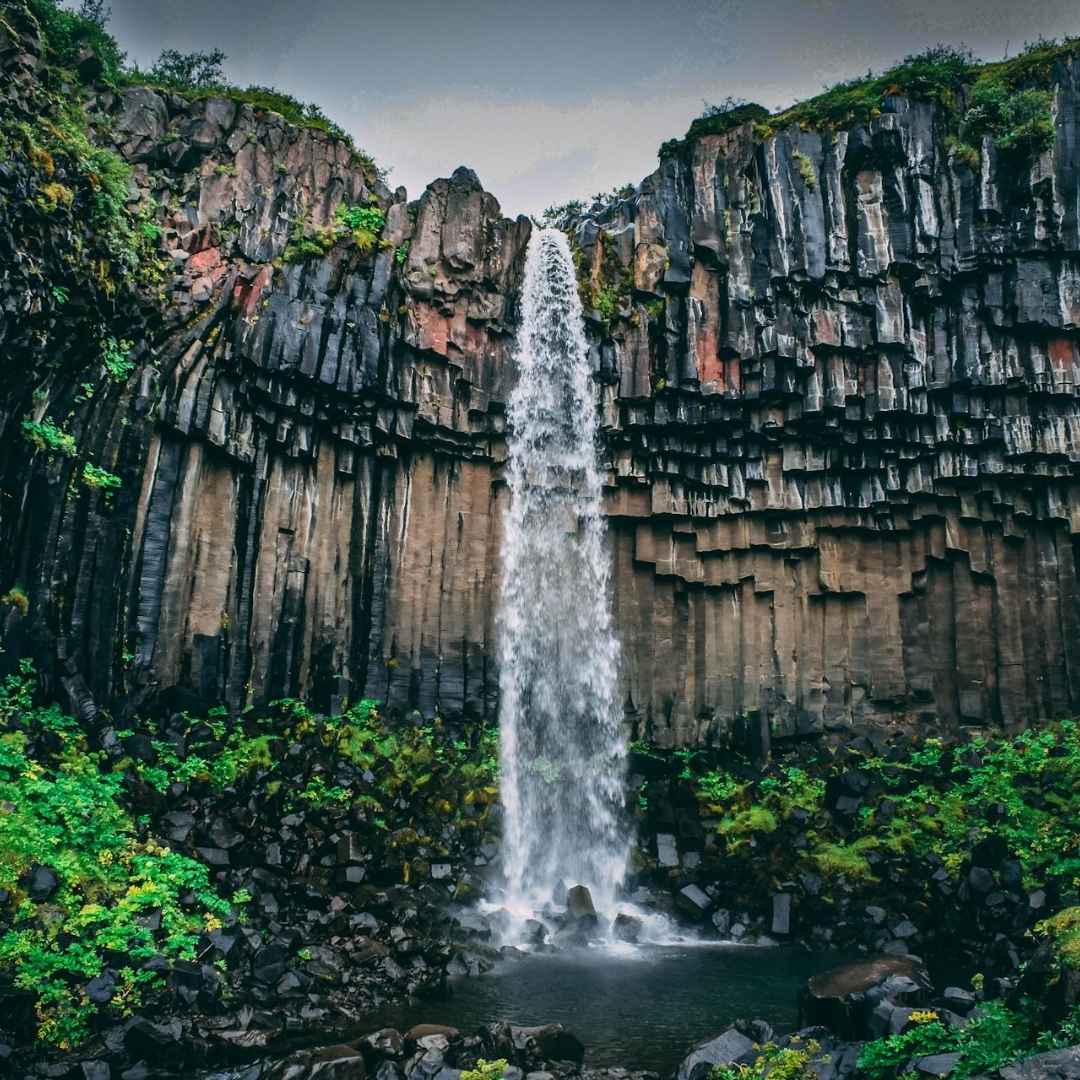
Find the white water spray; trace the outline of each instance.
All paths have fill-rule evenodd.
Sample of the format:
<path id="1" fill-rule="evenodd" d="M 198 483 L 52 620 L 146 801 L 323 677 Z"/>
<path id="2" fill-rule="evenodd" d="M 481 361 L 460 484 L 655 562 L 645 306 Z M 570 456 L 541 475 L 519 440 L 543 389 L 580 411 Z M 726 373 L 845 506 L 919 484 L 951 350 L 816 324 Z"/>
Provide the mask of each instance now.
<path id="1" fill-rule="evenodd" d="M 520 378 L 509 400 L 510 437 L 506 472 L 510 496 L 502 550 L 503 578 L 497 622 L 500 677 L 501 774 L 507 907 L 520 918 L 551 904 L 558 881 L 588 886 L 599 911 L 610 911 L 626 869 L 629 841 L 622 817 L 627 752 L 616 696 L 619 651 L 609 601 L 610 565 L 601 506 L 601 481 L 596 458 L 596 408 L 573 262 L 566 237 L 555 229 L 535 231 L 528 246 L 516 356 Z"/>

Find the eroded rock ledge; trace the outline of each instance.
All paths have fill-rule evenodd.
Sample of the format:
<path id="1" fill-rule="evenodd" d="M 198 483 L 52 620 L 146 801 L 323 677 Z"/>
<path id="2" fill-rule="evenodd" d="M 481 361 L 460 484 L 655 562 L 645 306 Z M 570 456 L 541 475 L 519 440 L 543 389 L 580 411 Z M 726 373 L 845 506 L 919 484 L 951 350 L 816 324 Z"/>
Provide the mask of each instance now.
<path id="1" fill-rule="evenodd" d="M 758 142 L 748 127 L 699 139 L 663 162 L 630 198 L 567 223 L 588 274 L 618 294 L 614 309 L 590 318 L 605 434 L 617 618 L 624 651 L 624 696 L 636 729 L 665 745 L 723 740 L 732 732 L 813 733 L 862 724 L 1020 724 L 1080 705 L 1080 623 L 1076 579 L 1080 245 L 1080 61 L 1055 70 L 1056 146 L 1017 181 L 1003 174 L 988 143 L 977 171 L 947 155 L 937 106 L 894 97 L 871 124 L 830 135 L 792 130 Z M 4 334 L 15 374 L 0 391 L 1 541 L 10 558 L 0 586 L 22 585 L 30 606 L 2 611 L 6 659 L 33 652 L 84 708 L 133 706 L 165 691 L 181 702 L 243 702 L 304 693 L 319 707 L 364 694 L 404 710 L 494 714 L 496 683 L 491 642 L 503 493 L 499 475 L 517 296 L 530 221 L 509 221 L 468 169 L 433 183 L 415 203 L 388 189 L 339 142 L 222 97 L 193 101 L 132 87 L 92 101 L 101 137 L 135 164 L 139 198 L 156 200 L 168 268 L 159 313 L 134 327 L 136 374 L 81 401 L 77 380 L 46 371 L 42 342 L 19 337 L 20 296 L 5 295 Z M 281 262 L 294 223 L 329 224 L 338 206 L 373 200 L 386 212 L 382 246 L 366 255 L 347 243 L 298 265 Z M 50 462 L 19 437 L 22 416 L 65 415 L 81 449 L 124 478 L 113 498 L 69 483 L 80 461 Z M 32 40 L 3 62 L 33 69 Z"/>

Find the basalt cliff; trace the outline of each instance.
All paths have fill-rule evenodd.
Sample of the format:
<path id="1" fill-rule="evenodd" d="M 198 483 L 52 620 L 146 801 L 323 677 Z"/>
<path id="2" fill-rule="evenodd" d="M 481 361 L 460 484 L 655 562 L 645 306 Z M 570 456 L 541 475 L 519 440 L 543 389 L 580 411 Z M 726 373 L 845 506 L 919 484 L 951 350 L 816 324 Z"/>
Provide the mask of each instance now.
<path id="1" fill-rule="evenodd" d="M 962 725 L 1014 726 L 1080 709 L 1080 484 L 1080 59 L 1053 67 L 1054 146 L 1006 178 L 989 139 L 972 161 L 947 146 L 942 104 L 892 94 L 870 121 L 826 134 L 795 127 L 761 136 L 750 123 L 669 147 L 655 172 L 622 197 L 565 215 L 586 294 L 604 301 L 590 313 L 625 709 L 636 733 L 667 747 L 898 724 L 953 730 Z M 83 93 L 93 141 L 133 166 L 128 202 L 143 208 L 157 272 L 130 292 L 100 273 L 93 294 L 63 284 L 92 255 L 80 241 L 80 196 L 58 163 L 11 152 L 0 169 L 0 297 L 5 378 L 0 389 L 0 663 L 27 656 L 81 714 L 131 712 L 150 700 L 233 706 L 301 695 L 322 709 L 365 695 L 403 712 L 495 715 L 493 628 L 504 500 L 505 402 L 515 378 L 513 343 L 529 219 L 510 220 L 465 167 L 410 201 L 337 138 L 228 97 L 90 85 Z M 0 31 L 5 111 L 32 129 L 50 83 L 32 19 L 15 3 Z M 375 246 L 331 235 L 341 207 L 376 206 L 384 220 Z M 95 304 L 130 359 L 120 378 L 96 380 Z M 75 441 L 57 448 L 25 426 L 48 421 Z M 89 465 L 120 478 L 119 486 L 84 481 Z"/>

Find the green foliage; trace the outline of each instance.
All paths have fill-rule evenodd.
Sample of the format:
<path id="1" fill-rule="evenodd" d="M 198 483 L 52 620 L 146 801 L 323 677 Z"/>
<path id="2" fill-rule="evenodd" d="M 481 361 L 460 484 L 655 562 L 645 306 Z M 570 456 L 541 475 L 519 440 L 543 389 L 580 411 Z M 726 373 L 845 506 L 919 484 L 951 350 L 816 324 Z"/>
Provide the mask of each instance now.
<path id="1" fill-rule="evenodd" d="M 766 138 L 790 126 L 829 131 L 869 121 L 880 115 L 885 99 L 893 94 L 934 101 L 943 107 L 950 149 L 957 161 L 977 168 L 978 150 L 972 143 L 990 134 L 996 148 L 1010 159 L 1007 163 L 1015 169 L 1054 144 L 1050 89 L 1055 64 L 1076 52 L 1080 37 L 1061 40 L 1041 40 L 1027 47 L 1020 55 L 1009 60 L 987 64 L 978 63 L 970 50 L 941 44 L 909 56 L 886 71 L 840 82 L 814 97 L 771 115 L 760 106 L 734 99 L 709 108 L 693 122 L 683 140 L 670 140 L 660 148 L 661 157 L 679 150 L 686 142 L 705 135 L 725 132 L 741 124 L 752 123 L 758 138 Z M 800 169 L 808 187 L 812 186 L 800 161 Z"/>
<path id="2" fill-rule="evenodd" d="M 998 1000 L 981 1004 L 964 1027 L 948 1027 L 932 1012 L 917 1014 L 921 1022 L 913 1023 L 903 1032 L 866 1043 L 860 1053 L 857 1064 L 858 1071 L 869 1080 L 893 1080 L 908 1073 L 910 1062 L 915 1058 L 941 1053 L 959 1053 L 961 1057 L 955 1070 L 950 1075 L 960 1080 L 977 1075 L 988 1074 L 1031 1053 L 1068 1045 L 1072 1033 L 1068 1022 L 1050 1033 L 1039 1029 L 1036 1010 L 1027 1002 L 1019 1008 L 1010 1008 Z"/>
<path id="3" fill-rule="evenodd" d="M 38 449 L 68 457 L 75 457 L 77 450 L 75 439 L 48 418 L 38 421 L 25 417 L 20 424 L 23 437 Z"/>
<path id="4" fill-rule="evenodd" d="M 14 607 L 24 616 L 29 612 L 29 599 L 24 589 L 20 585 L 15 584 L 2 595 L 0 595 L 0 604 L 5 604 Z"/>
<path id="5" fill-rule="evenodd" d="M 709 1080 L 791 1080 L 816 1080 L 818 1074 L 814 1067 L 815 1062 L 820 1061 L 821 1044 L 811 1038 L 805 1042 L 797 1035 L 791 1037 L 787 1046 L 782 1046 L 769 1042 L 760 1047 L 757 1058 L 753 1063 L 728 1066 L 718 1065 L 711 1070 Z"/>
<path id="6" fill-rule="evenodd" d="M 584 208 L 584 202 L 578 198 L 561 204 L 551 205 L 544 210 L 542 217 L 544 222 L 549 225 L 554 225 L 563 220 L 580 214 Z"/>
<path id="7" fill-rule="evenodd" d="M 817 183 L 817 178 L 812 161 L 806 154 L 797 150 L 792 152 L 792 156 L 798 166 L 801 177 L 808 190 L 812 191 L 816 189 Z"/>
<path id="8" fill-rule="evenodd" d="M 498 1059 L 490 1062 L 482 1058 L 477 1061 L 475 1068 L 462 1071 L 460 1080 L 502 1080 L 508 1067 L 507 1059 Z"/>
<path id="9" fill-rule="evenodd" d="M 718 104 L 706 103 L 703 112 L 693 121 L 686 137 L 693 139 L 708 135 L 724 134 L 744 124 L 762 121 L 769 117 L 769 111 L 759 104 L 730 96 Z"/>
<path id="10" fill-rule="evenodd" d="M 827 842 L 820 842 L 810 853 L 810 857 L 815 863 L 818 871 L 824 878 L 834 878 L 841 877 L 855 881 L 872 882 L 876 880 L 865 852 L 876 850 L 879 845 L 876 837 L 868 836 L 859 839 L 850 844 Z"/>
<path id="11" fill-rule="evenodd" d="M 141 964 L 155 954 L 171 959 L 193 959 L 199 936 L 232 916 L 232 907 L 211 888 L 207 867 L 142 836 L 121 802 L 125 774 L 108 769 L 103 753 L 89 750 L 78 724 L 55 706 L 33 707 L 33 668 L 26 662 L 0 688 L 0 805 L 0 888 L 9 894 L 2 911 L 4 931 L 0 936 L 0 964 L 18 988 L 35 996 L 39 1039 L 62 1049 L 72 1048 L 86 1038 L 96 1009 L 86 998 L 82 987 L 112 964 L 118 967 L 118 987 L 109 1008 L 120 1016 L 130 1015 L 161 982 L 159 976 L 141 970 Z M 53 869 L 60 884 L 47 901 L 36 902 L 26 893 L 26 874 L 37 864 Z M 150 929 L 146 915 L 160 913 L 160 930 Z"/>
<path id="12" fill-rule="evenodd" d="M 48 48 L 60 66 L 74 68 L 83 49 L 91 48 L 103 65 L 102 77 L 105 82 L 115 86 L 121 77 L 124 57 L 115 40 L 105 29 L 105 18 L 100 4 L 83 5 L 79 13 L 70 11 L 55 0 L 29 0 L 29 8 L 38 21 Z"/>
<path id="13" fill-rule="evenodd" d="M 1049 941 L 1055 957 L 1067 968 L 1080 970 L 1080 906 L 1074 906 L 1063 910 L 1038 924 L 1036 928 L 1037 935 Z"/>
<path id="14" fill-rule="evenodd" d="M 407 260 L 409 249 L 409 243 L 408 241 L 398 246 L 395 250 L 394 258 L 395 262 L 398 266 L 403 266 Z"/>
<path id="15" fill-rule="evenodd" d="M 125 382 L 134 369 L 134 363 L 130 358 L 130 353 L 133 347 L 133 342 L 126 340 L 118 340 L 110 335 L 102 344 L 102 363 L 109 378 L 118 382 Z"/>
<path id="16" fill-rule="evenodd" d="M 148 74 L 154 83 L 182 90 L 191 89 L 217 88 L 224 83 L 224 63 L 227 57 L 221 49 L 183 53 L 171 48 L 162 51 Z"/>
<path id="17" fill-rule="evenodd" d="M 295 222 L 282 257 L 287 263 L 302 263 L 310 258 L 324 256 L 341 240 L 351 238 L 358 251 L 366 255 L 376 248 L 378 236 L 385 224 L 385 213 L 374 203 L 366 206 L 341 204 L 335 212 L 333 224 L 320 227 L 312 226 L 302 221 Z"/>
<path id="18" fill-rule="evenodd" d="M 1052 96 L 1049 90 L 1031 87 L 1018 89 L 1010 86 L 1003 72 L 995 71 L 981 76 L 974 84 L 970 97 L 970 107 L 961 122 L 959 136 L 961 141 L 970 144 L 986 135 L 992 136 L 996 149 L 1003 154 L 1025 160 L 1053 147 L 1055 135 L 1051 110 Z"/>
<path id="19" fill-rule="evenodd" d="M 104 469 L 89 463 L 85 463 L 82 475 L 82 482 L 91 489 L 111 492 L 119 489 L 122 485 L 120 477 Z"/>

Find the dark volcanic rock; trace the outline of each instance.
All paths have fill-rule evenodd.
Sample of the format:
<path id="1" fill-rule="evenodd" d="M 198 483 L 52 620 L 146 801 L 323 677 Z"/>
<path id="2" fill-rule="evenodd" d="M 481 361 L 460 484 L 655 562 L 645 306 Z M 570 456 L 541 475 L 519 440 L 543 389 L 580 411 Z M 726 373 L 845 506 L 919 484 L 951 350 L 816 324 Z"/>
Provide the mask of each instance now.
<path id="1" fill-rule="evenodd" d="M 732 1027 L 718 1037 L 698 1046 L 680 1063 L 676 1075 L 676 1080 L 705 1080 L 713 1068 L 719 1065 L 747 1064 L 753 1061 L 756 1055 L 754 1041 Z"/>
<path id="2" fill-rule="evenodd" d="M 842 1037 L 850 1039 L 877 1038 L 889 1029 L 889 1016 L 900 1000 L 918 1003 L 925 999 L 931 988 L 929 978 L 923 964 L 911 956 L 879 956 L 868 960 L 844 965 L 812 978 L 800 992 L 798 1001 L 801 1024 L 826 1027 Z"/>

